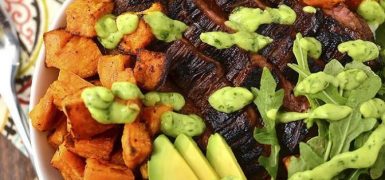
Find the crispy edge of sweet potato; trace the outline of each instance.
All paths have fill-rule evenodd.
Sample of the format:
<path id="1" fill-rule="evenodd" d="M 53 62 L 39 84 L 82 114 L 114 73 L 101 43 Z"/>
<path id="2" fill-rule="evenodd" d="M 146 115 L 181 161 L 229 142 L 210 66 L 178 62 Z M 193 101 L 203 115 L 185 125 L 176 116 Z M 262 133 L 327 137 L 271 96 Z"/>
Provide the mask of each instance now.
<path id="1" fill-rule="evenodd" d="M 56 127 L 53 132 L 52 132 L 47 136 L 47 140 L 48 142 L 53 148 L 57 149 L 64 141 L 65 137 L 68 133 L 67 128 L 67 117 L 63 114 L 62 114 L 59 121 L 58 125 Z"/>
<path id="2" fill-rule="evenodd" d="M 111 125 L 101 124 L 97 122 L 97 121 L 93 119 L 90 113 L 81 98 L 78 95 L 74 97 L 74 98 L 70 97 L 63 102 L 64 106 L 64 112 L 67 116 L 68 120 L 67 122 L 68 122 L 67 126 L 68 130 L 74 139 L 84 139 L 91 138 L 96 135 L 100 134 L 107 131 L 108 130 L 113 128 L 117 126 L 110 124 Z"/>
<path id="3" fill-rule="evenodd" d="M 52 95 L 54 99 L 54 104 L 60 109 L 62 109 L 63 104 L 62 103 L 65 98 L 72 95 L 85 88 L 94 86 L 93 84 L 83 79 L 77 75 L 73 73 L 68 71 L 62 70 L 59 74 L 58 80 L 57 80 L 50 85 L 49 90 Z"/>
<path id="4" fill-rule="evenodd" d="M 97 74 L 97 59 L 102 55 L 98 47 L 95 42 L 91 39 L 83 37 L 70 35 L 62 30 L 55 30 L 50 32 L 49 32 L 44 35 L 44 41 L 46 49 L 46 53 L 45 62 L 47 67 L 54 67 L 63 70 L 69 71 L 74 73 L 83 78 L 91 77 Z"/>
<path id="5" fill-rule="evenodd" d="M 158 87 L 164 83 L 167 77 L 167 72 L 170 64 L 166 57 L 164 53 L 148 51 L 148 50 L 141 49 L 138 53 L 137 60 L 137 61 L 134 68 L 134 75 L 138 85 L 142 88 L 146 90 L 154 90 Z"/>
<path id="6" fill-rule="evenodd" d="M 103 16 L 107 14 L 111 13 L 114 7 L 114 3 L 110 0 L 91 0 L 93 1 L 85 0 L 74 0 L 65 11 L 66 15 L 66 23 L 67 21 L 66 30 L 73 34 L 82 36 L 87 37 L 92 37 L 96 36 L 95 25 L 98 20 Z"/>
<path id="7" fill-rule="evenodd" d="M 46 93 L 43 97 L 42 97 L 37 105 L 30 111 L 29 116 L 31 120 L 33 127 L 40 131 L 45 131 L 53 129 L 55 125 L 57 122 L 55 116 L 58 114 L 59 110 L 55 107 L 54 102 L 54 98 L 52 94 L 48 89 Z"/>
<path id="8" fill-rule="evenodd" d="M 125 163 L 128 168 L 133 169 L 144 162 L 148 158 L 151 153 L 152 149 L 152 141 L 149 133 L 146 128 L 145 124 L 137 121 L 134 122 L 129 124 L 125 124 L 122 137 L 121 138 L 122 147 L 123 151 L 123 158 Z"/>
<path id="9" fill-rule="evenodd" d="M 107 180 L 105 179 L 112 180 L 134 180 L 135 178 L 133 172 L 128 168 L 127 167 L 109 163 L 104 161 L 99 161 L 95 159 L 90 158 L 86 160 L 86 165 L 84 175 L 84 180 Z"/>
<path id="10" fill-rule="evenodd" d="M 87 158 L 91 158 L 100 160 L 104 160 L 108 161 L 110 158 L 111 152 L 113 151 L 114 145 L 118 136 L 118 134 L 114 128 L 103 133 L 89 139 L 72 139 L 70 135 L 66 137 L 65 145 L 70 151 L 82 157 Z"/>
<path id="11" fill-rule="evenodd" d="M 172 111 L 173 109 L 172 107 L 165 105 L 160 105 L 162 104 L 159 105 L 147 107 L 144 107 L 142 110 L 141 118 L 146 124 L 151 135 L 152 136 L 154 136 L 160 132 L 160 122 L 161 124 L 160 118 L 163 113 L 168 111 Z"/>
<path id="12" fill-rule="evenodd" d="M 145 48 L 147 46 L 152 42 L 155 38 L 149 25 L 146 24 L 142 18 L 139 22 L 139 23 L 138 27 L 135 32 L 123 36 L 122 40 L 119 44 L 118 49 L 123 52 L 125 53 L 132 54 L 137 54 L 139 49 Z"/>
<path id="13" fill-rule="evenodd" d="M 66 149 L 66 148 L 63 144 L 59 146 L 59 147 L 55 153 L 51 161 L 52 166 L 56 168 L 60 171 L 63 176 L 64 180 L 82 180 L 84 175 L 85 163 L 83 159 L 75 154 Z"/>
<path id="14" fill-rule="evenodd" d="M 130 56 L 122 55 L 110 55 L 108 56 L 103 56 L 99 58 L 98 63 L 98 72 L 100 79 L 101 82 L 104 87 L 111 88 L 111 87 L 114 82 L 121 81 L 126 81 L 134 83 L 136 83 L 135 79 L 131 68 L 125 68 L 131 64 L 131 60 Z"/>

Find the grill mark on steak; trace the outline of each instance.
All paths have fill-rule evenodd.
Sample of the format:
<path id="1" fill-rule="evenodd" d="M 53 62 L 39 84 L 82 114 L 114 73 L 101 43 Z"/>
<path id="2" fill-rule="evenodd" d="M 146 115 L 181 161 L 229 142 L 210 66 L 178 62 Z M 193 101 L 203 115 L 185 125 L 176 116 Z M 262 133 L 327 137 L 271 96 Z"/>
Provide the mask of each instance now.
<path id="1" fill-rule="evenodd" d="M 173 43 L 167 51 L 166 53 L 167 57 L 172 63 L 170 70 L 170 76 L 186 97 L 192 100 L 201 111 L 206 122 L 212 130 L 221 134 L 226 140 L 232 148 L 242 167 L 245 168 L 245 173 L 250 176 L 255 174 L 257 172 L 264 172 L 263 168 L 259 166 L 257 161 L 263 150 L 263 146 L 258 144 L 253 138 L 253 129 L 255 125 L 257 117 L 256 114 L 250 113 L 247 108 L 241 111 L 229 114 L 219 112 L 210 107 L 208 100 L 209 95 L 220 88 L 231 85 L 220 72 L 222 71 L 212 61 L 208 61 L 209 58 L 197 51 L 197 49 L 188 42 L 184 40 L 180 40 Z M 239 145 L 244 148 L 240 150 Z M 245 159 L 244 155 L 250 159 Z M 250 171 L 246 171 L 246 169 L 250 169 Z"/>
<path id="2" fill-rule="evenodd" d="M 142 11 L 149 8 L 155 1 L 156 0 L 114 0 L 115 6 L 113 13 L 116 15 L 118 15 L 128 11 L 132 11 L 137 12 Z"/>

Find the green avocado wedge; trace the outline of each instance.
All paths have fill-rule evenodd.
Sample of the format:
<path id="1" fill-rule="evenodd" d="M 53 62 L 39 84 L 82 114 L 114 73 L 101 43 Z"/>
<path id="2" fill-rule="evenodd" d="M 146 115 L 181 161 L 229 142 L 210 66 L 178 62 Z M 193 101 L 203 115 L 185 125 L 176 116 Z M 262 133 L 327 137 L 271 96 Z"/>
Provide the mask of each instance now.
<path id="1" fill-rule="evenodd" d="M 200 180 L 217 180 L 221 179 L 219 177 L 211 166 L 208 161 L 199 148 L 196 143 L 192 138 L 187 136 L 183 134 L 179 135 L 178 135 L 174 143 L 174 145 L 177 150 L 182 156 L 188 164 L 193 170 Z"/>
<path id="2" fill-rule="evenodd" d="M 198 180 L 198 178 L 193 171 L 182 157 L 177 151 L 172 144 L 168 138 L 164 135 L 160 135 L 155 139 L 153 151 L 150 159 L 148 163 L 149 180 Z"/>
<path id="3" fill-rule="evenodd" d="M 206 156 L 208 160 L 220 177 L 221 178 L 235 177 L 244 180 L 246 180 L 246 178 L 232 151 L 231 149 L 222 136 L 217 133 L 209 137 L 207 149 Z"/>

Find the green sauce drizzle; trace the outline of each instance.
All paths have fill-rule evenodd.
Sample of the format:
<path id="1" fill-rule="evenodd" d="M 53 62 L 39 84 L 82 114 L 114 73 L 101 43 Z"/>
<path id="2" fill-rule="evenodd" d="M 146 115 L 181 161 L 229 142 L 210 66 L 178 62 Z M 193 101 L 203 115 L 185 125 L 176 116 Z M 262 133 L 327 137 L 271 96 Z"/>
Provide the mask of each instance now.
<path id="1" fill-rule="evenodd" d="M 225 87 L 218 90 L 211 95 L 208 100 L 211 106 L 215 109 L 221 112 L 227 113 L 231 113 L 240 110 L 253 101 L 254 97 L 253 95 L 248 89 L 240 87 Z"/>
<path id="2" fill-rule="evenodd" d="M 119 43 L 125 34 L 129 34 L 133 32 L 137 29 L 139 21 L 139 17 L 137 15 L 133 14 L 126 13 L 117 17 L 111 14 L 108 14 L 104 16 L 97 21 L 95 25 L 95 30 L 97 34 L 98 38 L 100 42 L 105 48 L 110 49 L 114 49 Z"/>
<path id="3" fill-rule="evenodd" d="M 284 5 L 281 5 L 277 8 L 267 8 L 264 10 L 257 8 L 251 8 L 241 7 L 237 8 L 230 14 L 229 19 L 225 24 L 229 27 L 235 30 L 253 32 L 257 30 L 260 25 L 274 23 L 290 25 L 295 22 L 297 16 L 294 10 L 288 6 Z"/>
<path id="4" fill-rule="evenodd" d="M 273 41 L 271 38 L 257 34 L 258 33 L 252 33 L 244 31 L 239 31 L 239 32 L 232 34 L 230 34 L 222 32 L 211 32 L 203 33 L 200 35 L 200 39 L 204 42 L 219 49 L 229 48 L 234 45 L 236 45 L 243 49 L 253 52 L 257 52 L 269 44 Z"/>
<path id="5" fill-rule="evenodd" d="M 347 53 L 354 61 L 363 62 L 373 60 L 379 57 L 379 48 L 375 43 L 368 41 L 358 40 L 354 40 L 356 41 L 350 41 L 342 43 L 338 46 L 338 50 L 342 53 Z"/>
<path id="6" fill-rule="evenodd" d="M 157 104 L 163 104 L 171 106 L 174 110 L 178 111 L 182 109 L 183 108 L 185 104 L 185 100 L 183 96 L 181 94 L 173 92 L 168 93 L 162 92 L 150 92 L 146 94 L 145 95 L 143 101 L 144 105 L 147 106 L 154 106 Z"/>
<path id="7" fill-rule="evenodd" d="M 315 14 L 317 11 L 317 9 L 312 6 L 305 6 L 303 9 L 304 12 L 309 13 Z"/>
<path id="8" fill-rule="evenodd" d="M 102 87 L 93 87 L 83 90 L 81 97 L 90 113 L 93 118 L 100 123 L 105 124 L 119 124 L 130 123 L 134 121 L 139 114 L 140 110 L 139 106 L 136 104 L 131 104 L 127 105 L 119 103 L 114 101 L 115 95 L 120 98 L 126 100 L 139 98 L 144 95 L 142 95 L 138 87 L 134 84 L 127 82 L 117 82 L 112 85 L 112 90 Z"/>
<path id="9" fill-rule="evenodd" d="M 381 24 L 385 22 L 385 15 L 384 2 L 382 1 L 380 6 L 380 3 L 374 0 L 364 0 L 359 6 L 357 10 L 358 14 L 359 14 L 371 25 L 372 29 L 377 29 L 377 27 Z"/>
<path id="10" fill-rule="evenodd" d="M 368 77 L 368 76 L 363 70 L 359 69 L 350 69 L 339 73 L 336 77 L 339 87 L 345 90 L 352 90 L 356 88 L 362 84 Z"/>
<path id="11" fill-rule="evenodd" d="M 198 116 L 194 114 L 187 115 L 175 113 L 175 112 L 168 111 L 168 112 L 163 113 L 161 117 L 161 131 L 165 134 L 172 137 L 176 137 L 181 134 L 184 134 L 191 137 L 201 135 L 204 131 L 206 126 L 202 119 Z"/>
<path id="12" fill-rule="evenodd" d="M 338 82 L 335 78 L 334 76 L 327 74 L 323 72 L 317 72 L 319 73 L 314 73 L 308 76 L 300 82 L 297 85 L 294 90 L 295 95 L 315 94 L 320 92 L 326 89 L 329 85 L 330 84 L 332 84 L 337 87 L 338 86 Z"/>
<path id="13" fill-rule="evenodd" d="M 314 168 L 314 169 L 296 173 L 289 178 L 289 180 L 311 180 L 316 178 L 319 179 L 331 179 L 338 174 L 343 171 L 347 169 L 354 168 L 354 169 L 365 168 L 372 166 L 375 162 L 377 158 L 379 152 L 382 147 L 385 143 L 385 124 L 382 123 L 372 132 L 368 139 L 363 146 L 356 150 L 349 152 L 342 153 L 335 156 L 329 161 L 322 164 Z"/>
<path id="14" fill-rule="evenodd" d="M 381 118 L 381 117 L 385 112 L 385 103 L 383 100 L 376 98 L 375 98 L 361 104 L 360 109 L 361 114 L 366 118 Z"/>
<path id="15" fill-rule="evenodd" d="M 182 22 L 175 20 L 171 19 L 161 12 L 157 11 L 152 11 L 154 12 L 148 12 L 143 18 L 148 25 L 150 26 L 153 33 L 157 39 L 167 42 L 171 42 L 179 39 L 182 38 L 182 34 L 188 27 L 187 25 Z"/>

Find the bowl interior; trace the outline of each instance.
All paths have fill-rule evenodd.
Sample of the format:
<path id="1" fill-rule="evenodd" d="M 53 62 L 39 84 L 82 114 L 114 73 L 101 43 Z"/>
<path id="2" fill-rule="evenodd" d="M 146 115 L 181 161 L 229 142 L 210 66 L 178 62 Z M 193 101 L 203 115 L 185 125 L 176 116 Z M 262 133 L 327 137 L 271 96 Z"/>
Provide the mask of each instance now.
<path id="1" fill-rule="evenodd" d="M 50 162 L 52 157 L 54 153 L 54 149 L 48 144 L 47 139 L 47 133 L 40 132 L 33 128 L 30 122 L 32 150 L 33 155 L 32 159 L 37 171 L 37 175 L 40 180 L 50 180 L 61 179 L 59 172 L 51 166 Z M 45 65 L 45 47 L 43 46 L 40 51 L 38 59 L 35 66 L 35 70 L 33 76 L 33 80 L 31 89 L 30 108 L 31 109 L 38 103 L 40 99 L 45 93 L 49 86 L 53 81 L 57 79 L 58 74 L 58 70 L 51 68 L 47 68 Z M 65 21 L 65 10 L 68 6 L 73 0 L 66 0 L 50 27 L 49 30 L 57 29 L 65 26 L 66 22 Z"/>

